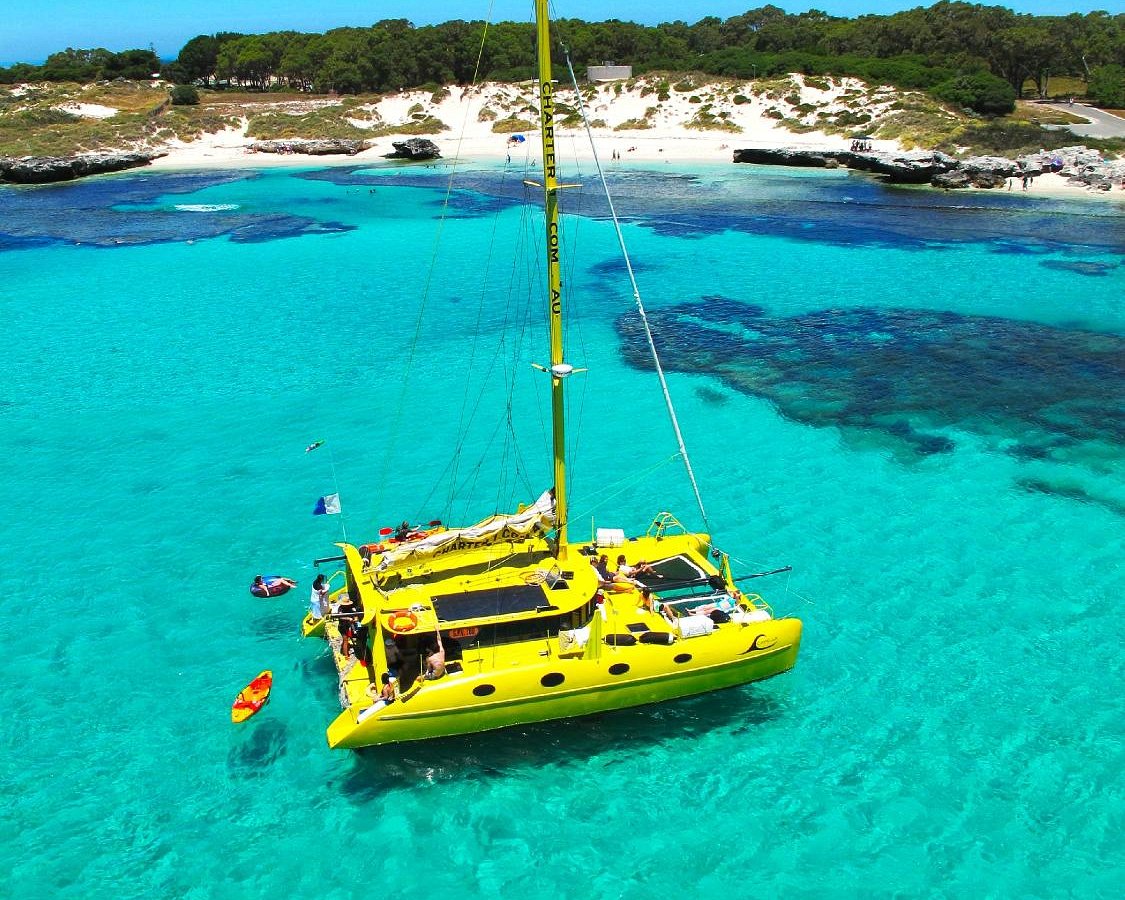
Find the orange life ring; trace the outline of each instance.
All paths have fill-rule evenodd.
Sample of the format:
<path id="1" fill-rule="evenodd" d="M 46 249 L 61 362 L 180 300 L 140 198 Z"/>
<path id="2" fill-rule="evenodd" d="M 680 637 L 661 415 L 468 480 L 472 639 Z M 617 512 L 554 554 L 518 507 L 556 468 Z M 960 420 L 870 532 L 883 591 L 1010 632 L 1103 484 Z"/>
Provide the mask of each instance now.
<path id="1" fill-rule="evenodd" d="M 383 544 L 379 543 L 380 544 L 370 544 L 362 545 L 359 549 L 364 552 L 371 554 L 381 553 L 385 552 L 385 548 Z"/>
<path id="2" fill-rule="evenodd" d="M 388 630 L 398 633 L 406 633 L 412 631 L 417 627 L 418 619 L 416 615 L 410 610 L 395 610 L 387 615 L 386 623 Z"/>

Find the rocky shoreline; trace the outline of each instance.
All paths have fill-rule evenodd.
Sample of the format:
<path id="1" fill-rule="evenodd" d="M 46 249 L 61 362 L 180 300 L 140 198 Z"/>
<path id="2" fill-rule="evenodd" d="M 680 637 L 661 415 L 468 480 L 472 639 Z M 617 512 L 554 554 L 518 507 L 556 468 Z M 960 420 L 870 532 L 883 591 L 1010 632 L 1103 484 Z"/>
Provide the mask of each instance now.
<path id="1" fill-rule="evenodd" d="M 247 148 L 251 152 L 279 154 L 297 154 L 318 156 L 327 155 L 344 155 L 353 156 L 368 148 L 369 142 L 365 140 L 339 139 L 284 139 L 256 141 L 250 143 Z"/>
<path id="2" fill-rule="evenodd" d="M 146 150 L 141 151 L 96 153 L 62 157 L 50 157 L 32 156 L 16 158 L 10 157 L 0 157 L 0 181 L 21 184 L 42 184 L 70 180 L 91 175 L 120 171 L 147 165 L 155 159 L 167 155 L 165 151 Z"/>
<path id="3" fill-rule="evenodd" d="M 982 188 L 1003 188 L 1012 179 L 1034 178 L 1047 172 L 1060 174 L 1073 184 L 1104 191 L 1125 181 L 1125 160 L 1107 160 L 1097 151 L 1080 145 L 1008 159 L 1000 157 L 971 157 L 959 159 L 938 151 L 893 152 L 778 148 L 747 148 L 734 150 L 734 163 L 829 168 L 842 167 L 881 175 L 889 184 L 926 184 L 947 189 L 971 187 Z"/>

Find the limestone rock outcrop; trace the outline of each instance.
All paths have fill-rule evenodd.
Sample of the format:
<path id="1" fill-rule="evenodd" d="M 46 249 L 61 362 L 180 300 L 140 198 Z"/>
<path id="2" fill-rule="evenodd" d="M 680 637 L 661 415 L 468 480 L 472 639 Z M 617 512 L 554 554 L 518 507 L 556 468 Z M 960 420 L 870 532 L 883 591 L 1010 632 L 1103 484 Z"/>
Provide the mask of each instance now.
<path id="1" fill-rule="evenodd" d="M 147 165 L 153 160 L 167 154 L 161 151 L 140 151 L 91 153 L 64 157 L 31 156 L 16 158 L 8 157 L 0 158 L 0 180 L 22 184 L 40 184 L 71 180 L 86 176 L 129 169 Z"/>
<path id="2" fill-rule="evenodd" d="M 368 141 L 348 139 L 284 139 L 257 141 L 250 144 L 248 149 L 253 152 L 280 154 L 327 155 L 355 155 L 369 147 Z"/>
<path id="3" fill-rule="evenodd" d="M 405 141 L 393 142 L 394 152 L 386 155 L 386 158 L 397 159 L 424 160 L 436 159 L 441 157 L 441 153 L 434 142 L 423 138 L 411 138 Z"/>

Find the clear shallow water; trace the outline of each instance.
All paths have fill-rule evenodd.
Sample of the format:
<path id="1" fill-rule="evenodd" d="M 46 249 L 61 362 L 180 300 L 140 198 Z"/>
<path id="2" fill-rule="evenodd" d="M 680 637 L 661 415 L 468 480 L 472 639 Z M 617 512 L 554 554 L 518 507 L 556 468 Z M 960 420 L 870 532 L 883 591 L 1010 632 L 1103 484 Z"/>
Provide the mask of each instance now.
<path id="1" fill-rule="evenodd" d="M 0 311 L 8 338 L 0 385 L 0 545 L 5 549 L 0 665 L 4 685 L 0 880 L 7 895 L 352 896 L 361 883 L 380 894 L 427 889 L 464 896 L 657 897 L 684 890 L 715 894 L 1109 896 L 1122 881 L 1122 558 L 1121 399 L 1125 229 L 1120 205 L 889 190 L 849 175 L 715 167 L 695 176 L 666 167 L 615 176 L 642 289 L 654 310 L 680 310 L 735 341 L 717 361 L 696 355 L 671 380 L 716 533 L 746 571 L 792 563 L 794 576 L 762 586 L 777 609 L 806 621 L 804 651 L 796 671 L 768 683 L 657 708 L 354 756 L 328 753 L 322 731 L 336 710 L 331 662 L 294 634 L 315 556 L 331 554 L 341 521 L 308 514 L 337 479 L 353 540 L 404 517 L 465 520 L 534 496 L 547 481 L 544 385 L 527 363 L 545 358 L 535 333 L 500 340 L 503 322 L 540 324 L 519 299 L 535 271 L 510 260 L 539 230 L 520 208 L 522 171 L 471 171 L 435 249 L 443 169 L 323 170 L 115 177 L 44 189 L 0 191 Z M 571 381 L 575 409 L 574 520 L 639 529 L 664 506 L 696 522 L 651 375 L 626 364 L 615 322 L 631 305 L 599 203 L 591 190 L 571 194 L 567 231 L 585 253 L 566 276 L 577 297 L 569 356 L 592 371 Z M 867 414 L 835 419 L 833 403 L 878 336 L 843 328 L 855 347 L 791 387 L 754 368 L 755 329 L 724 314 L 731 302 L 758 309 L 780 340 L 796 340 L 803 317 L 832 324 L 935 311 L 953 315 L 955 340 L 901 392 L 861 397 Z M 1100 395 L 1082 378 L 1083 358 L 1041 372 L 1072 401 L 1105 403 L 1105 420 L 1092 436 L 1004 403 L 952 404 L 944 388 L 963 375 L 974 344 L 1004 360 L 1020 359 L 1031 325 L 1097 337 Z M 232 728 L 227 709 L 238 688 L 267 665 L 276 671 L 274 700 L 248 727 Z M 257 571 L 280 571 L 302 580 L 294 595 L 264 603 L 245 591 Z M 1017 396 L 1022 369 L 1004 367 L 978 387 L 990 396 Z M 468 420 L 452 496 L 444 481 L 464 408 Z M 889 425 L 897 416 L 942 442 L 920 446 Z M 505 439 L 506 373 L 521 442 Z M 425 323 L 416 334 L 420 294 L 427 294 Z M 408 361 L 411 405 L 400 403 Z"/>

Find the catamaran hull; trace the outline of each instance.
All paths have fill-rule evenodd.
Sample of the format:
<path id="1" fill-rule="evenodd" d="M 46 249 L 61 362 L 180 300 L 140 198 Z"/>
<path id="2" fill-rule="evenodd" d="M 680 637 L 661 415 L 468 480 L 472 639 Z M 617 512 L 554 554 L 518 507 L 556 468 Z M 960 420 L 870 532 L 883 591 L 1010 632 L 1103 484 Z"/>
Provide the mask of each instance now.
<path id="1" fill-rule="evenodd" d="M 350 749 L 476 733 L 518 725 L 595 714 L 686 697 L 760 681 L 787 671 L 795 665 L 801 638 L 801 623 L 795 619 L 781 619 L 735 630 L 723 643 L 727 646 L 721 658 L 703 646 L 718 636 L 678 642 L 670 645 L 603 649 L 598 659 L 551 659 L 529 671 L 472 675 L 470 660 L 463 673 L 425 686 L 409 700 L 396 702 L 360 722 L 351 710 L 345 710 L 327 730 L 328 744 L 335 749 Z M 562 682 L 547 688 L 559 675 L 564 676 Z"/>

